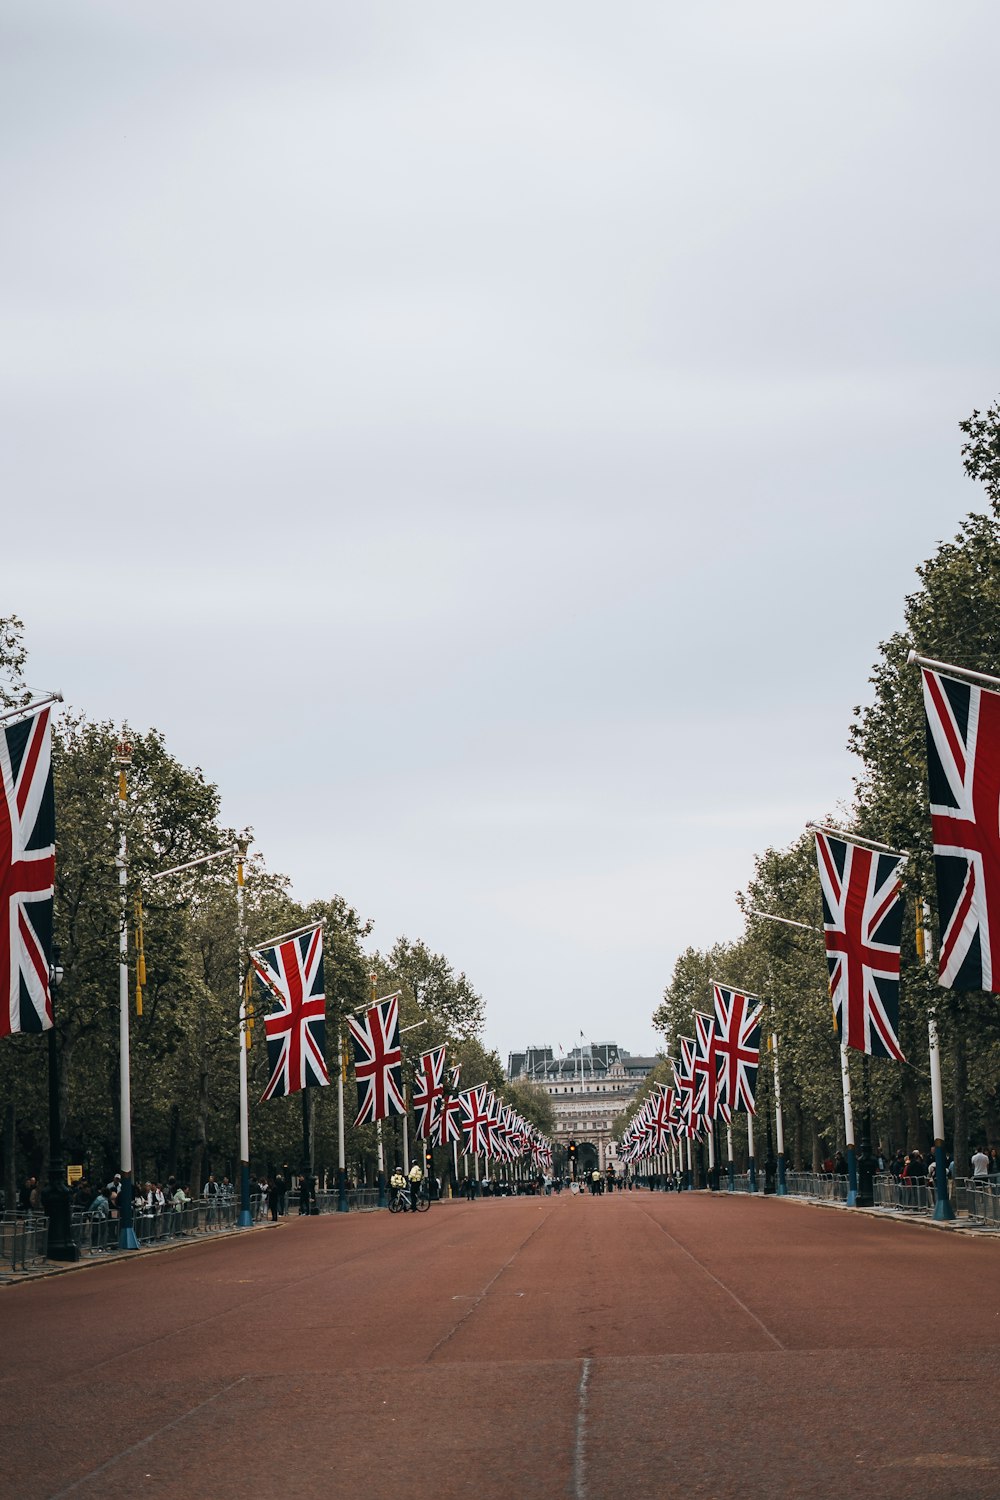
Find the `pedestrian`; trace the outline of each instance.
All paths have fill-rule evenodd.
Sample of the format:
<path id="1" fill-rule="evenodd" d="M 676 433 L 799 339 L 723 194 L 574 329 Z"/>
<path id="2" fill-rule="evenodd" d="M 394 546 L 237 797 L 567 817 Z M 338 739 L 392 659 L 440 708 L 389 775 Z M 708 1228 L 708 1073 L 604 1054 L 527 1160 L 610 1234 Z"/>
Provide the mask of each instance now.
<path id="1" fill-rule="evenodd" d="M 277 1222 L 279 1215 L 280 1195 L 277 1180 L 273 1178 L 268 1178 L 267 1185 L 266 1199 L 272 1222 Z"/>
<path id="2" fill-rule="evenodd" d="M 978 1180 L 986 1180 L 990 1170 L 990 1160 L 983 1146 L 980 1146 L 971 1159 L 973 1179 Z"/>

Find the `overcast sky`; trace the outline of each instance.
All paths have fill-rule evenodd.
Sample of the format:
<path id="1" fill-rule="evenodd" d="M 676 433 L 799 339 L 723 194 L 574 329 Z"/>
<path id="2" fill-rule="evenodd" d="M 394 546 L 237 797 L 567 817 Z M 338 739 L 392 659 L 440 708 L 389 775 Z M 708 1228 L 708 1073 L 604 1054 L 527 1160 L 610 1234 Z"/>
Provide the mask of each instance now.
<path id="1" fill-rule="evenodd" d="M 339 892 L 375 923 L 374 942 L 420 937 L 466 973 L 488 1002 L 487 1042 L 500 1049 L 614 1039 L 636 1054 L 656 1046 L 650 1018 L 681 949 L 740 935 L 734 896 L 760 853 L 851 796 L 847 730 L 881 640 L 898 626 L 915 567 L 981 498 L 960 470 L 958 420 L 998 395 L 997 6 L 982 4 L 365 3 L 7 0 L 0 28 L 0 188 L 0 476 L 8 525 L 1 610 L 25 618 L 34 687 L 56 687 L 88 714 L 161 728 L 173 752 L 220 784 L 227 820 L 254 826 L 259 847 L 303 899 Z"/>

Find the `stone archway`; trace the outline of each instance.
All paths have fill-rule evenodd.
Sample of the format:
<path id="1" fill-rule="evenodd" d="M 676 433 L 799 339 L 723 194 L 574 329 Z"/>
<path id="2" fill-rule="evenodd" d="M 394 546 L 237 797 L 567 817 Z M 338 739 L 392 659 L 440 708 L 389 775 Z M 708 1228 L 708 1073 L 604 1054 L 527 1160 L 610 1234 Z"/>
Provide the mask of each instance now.
<path id="1" fill-rule="evenodd" d="M 581 1180 L 587 1180 L 595 1169 L 599 1169 L 600 1154 L 598 1148 L 594 1143 L 587 1141 L 577 1142 L 576 1169 L 577 1177 Z"/>

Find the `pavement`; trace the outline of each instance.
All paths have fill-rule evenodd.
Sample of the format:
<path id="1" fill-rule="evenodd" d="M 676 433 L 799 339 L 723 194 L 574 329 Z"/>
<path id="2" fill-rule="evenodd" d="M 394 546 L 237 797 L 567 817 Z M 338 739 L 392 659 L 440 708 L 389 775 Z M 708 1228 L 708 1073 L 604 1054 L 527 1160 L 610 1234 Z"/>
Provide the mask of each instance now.
<path id="1" fill-rule="evenodd" d="M 226 1497 L 524 1500 L 690 1497 L 910 1496 L 1000 1497 L 1000 1457 L 989 1416 L 1000 1393 L 1000 1305 L 996 1243 L 860 1214 L 820 1212 L 773 1197 L 633 1192 L 598 1197 L 504 1199 L 434 1205 L 427 1215 L 350 1214 L 288 1220 L 276 1230 L 223 1237 L 0 1289 L 3 1434 L 0 1497 L 22 1500 L 156 1495 L 164 1500 L 222 1500 Z"/>

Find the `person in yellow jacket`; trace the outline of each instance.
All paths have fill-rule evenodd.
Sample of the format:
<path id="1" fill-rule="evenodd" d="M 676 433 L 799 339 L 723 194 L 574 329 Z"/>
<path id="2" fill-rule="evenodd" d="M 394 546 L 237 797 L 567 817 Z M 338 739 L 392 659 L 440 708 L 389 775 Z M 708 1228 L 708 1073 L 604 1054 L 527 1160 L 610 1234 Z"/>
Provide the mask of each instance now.
<path id="1" fill-rule="evenodd" d="M 421 1190 L 421 1186 L 423 1178 L 423 1173 L 421 1168 L 418 1163 L 414 1162 L 409 1171 L 409 1178 L 411 1205 L 413 1212 L 417 1212 L 417 1199 Z"/>
<path id="2" fill-rule="evenodd" d="M 398 1198 L 399 1191 L 406 1188 L 406 1180 L 398 1163 L 394 1169 L 390 1179 L 390 1186 Z"/>

